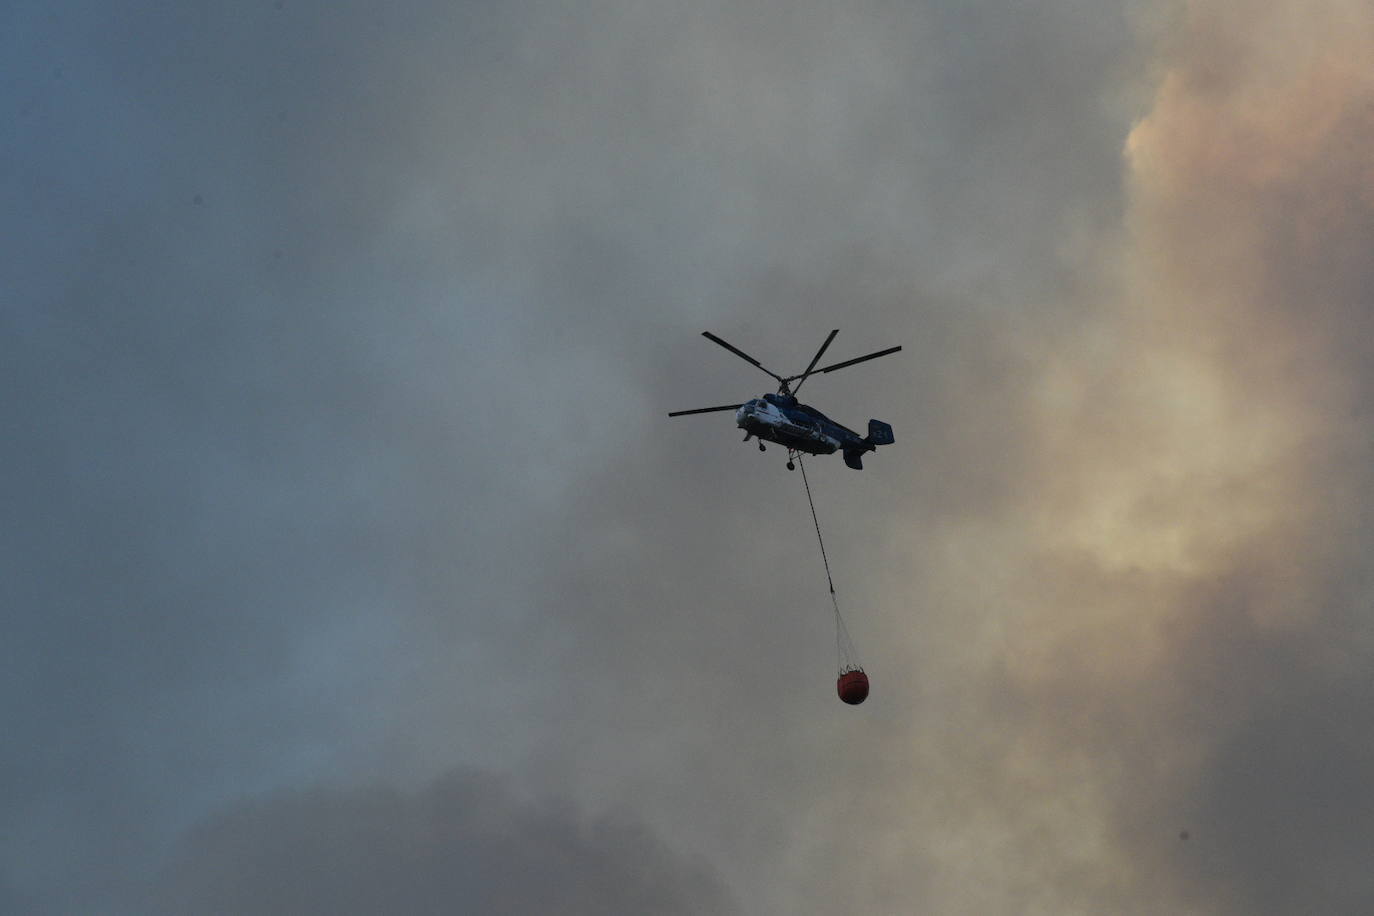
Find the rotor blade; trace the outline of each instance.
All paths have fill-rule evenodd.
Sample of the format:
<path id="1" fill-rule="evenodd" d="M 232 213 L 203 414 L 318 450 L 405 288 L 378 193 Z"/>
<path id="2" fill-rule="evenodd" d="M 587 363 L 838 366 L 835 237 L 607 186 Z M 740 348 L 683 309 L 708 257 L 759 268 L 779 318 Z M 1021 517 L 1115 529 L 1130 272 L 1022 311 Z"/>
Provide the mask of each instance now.
<path id="1" fill-rule="evenodd" d="M 813 358 L 811 362 L 803 373 L 786 380 L 788 382 L 795 380 L 799 380 L 793 390 L 793 394 L 800 387 L 811 373 L 821 357 L 827 349 L 835 337 L 839 333 L 837 328 L 831 332 Z"/>
<path id="2" fill-rule="evenodd" d="M 755 359 L 727 342 L 721 338 L 709 332 L 703 332 L 703 336 L 712 341 L 759 368 L 774 378 L 781 381 L 781 377 L 764 367 Z"/>
<path id="3" fill-rule="evenodd" d="M 737 410 L 742 404 L 729 405 L 672 412 L 668 414 L 669 417 L 729 410 Z"/>
<path id="4" fill-rule="evenodd" d="M 825 367 L 817 371 L 826 373 L 850 366 L 859 363 L 903 350 L 901 346 L 896 346 L 887 349 L 852 359 Z"/>

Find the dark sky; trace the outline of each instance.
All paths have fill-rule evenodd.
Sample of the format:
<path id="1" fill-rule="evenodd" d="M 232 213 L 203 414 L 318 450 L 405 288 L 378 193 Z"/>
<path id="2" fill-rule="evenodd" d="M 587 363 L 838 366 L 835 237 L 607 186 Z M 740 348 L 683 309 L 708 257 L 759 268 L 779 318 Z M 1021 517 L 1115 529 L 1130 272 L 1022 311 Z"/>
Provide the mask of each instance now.
<path id="1" fill-rule="evenodd" d="M 0 376 L 4 745 L 0 746 L 0 911 L 45 913 L 642 912 L 1208 913 L 1360 912 L 1373 909 L 1374 598 L 1374 259 L 1374 13 L 1363 0 L 1003 3 L 638 2 L 16 3 L 0 11 Z M 857 709 L 835 699 L 833 621 L 800 477 L 740 440 L 727 413 L 669 420 L 666 411 L 739 401 L 767 390 L 767 377 L 698 336 L 709 328 L 783 373 L 797 372 L 833 327 L 835 360 L 901 343 L 902 354 L 807 382 L 806 400 L 850 426 L 887 419 L 898 437 L 856 474 L 831 457 L 808 462 L 839 595 L 874 693 Z"/>

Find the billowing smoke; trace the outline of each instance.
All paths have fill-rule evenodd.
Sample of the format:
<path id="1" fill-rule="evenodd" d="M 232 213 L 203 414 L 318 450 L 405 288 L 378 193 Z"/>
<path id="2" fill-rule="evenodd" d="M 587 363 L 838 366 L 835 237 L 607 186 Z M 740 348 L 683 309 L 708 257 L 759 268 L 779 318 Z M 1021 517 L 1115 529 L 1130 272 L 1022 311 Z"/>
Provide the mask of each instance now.
<path id="1" fill-rule="evenodd" d="M 643 912 L 1218 913 L 1360 912 L 1372 909 L 1374 636 L 1371 629 L 1374 337 L 1374 18 L 1365 2 L 1004 3 L 783 0 L 377 4 L 287 0 L 253 6 L 12 3 L 0 42 L 11 71 L 0 214 L 9 307 L 0 310 L 5 462 L 6 743 L 0 753 L 0 909 L 37 912 L 496 908 Z M 666 419 L 664 413 L 755 397 L 769 379 L 698 336 L 709 328 L 782 372 L 796 372 L 834 326 L 834 360 L 902 343 L 903 353 L 806 383 L 805 399 L 844 424 L 888 420 L 898 440 L 853 473 L 836 460 L 807 463 L 839 596 L 874 692 L 858 709 L 835 699 L 831 611 L 799 476 L 739 441 L 726 415 Z"/>
<path id="2" fill-rule="evenodd" d="M 193 831 L 137 910 L 170 914 L 331 912 L 340 913 L 565 912 L 729 913 L 735 908 L 717 881 L 701 866 L 677 861 L 658 839 L 631 820 L 607 816 L 591 819 L 563 802 L 518 798 L 500 779 L 472 772 L 453 772 L 411 795 L 393 791 L 304 791 L 255 800 L 226 810 Z"/>
<path id="3" fill-rule="evenodd" d="M 1001 519 L 1013 533 L 979 530 L 960 546 L 991 553 L 1002 611 L 993 636 L 983 636 L 983 663 L 1002 672 L 987 707 L 1001 717 L 1000 762 L 986 775 L 999 826 L 1018 837 L 1008 856 L 1029 869 L 1043 911 L 1355 912 L 1374 903 L 1367 863 L 1374 849 L 1368 770 L 1374 759 L 1368 712 L 1374 702 L 1370 608 L 1371 365 L 1367 348 L 1374 305 L 1374 85 L 1363 62 L 1374 58 L 1374 17 L 1364 3 L 1187 3 L 1159 28 L 1153 103 L 1124 143 L 1129 208 L 1122 238 L 1099 253 L 1119 271 L 1120 292 L 1048 351 L 1025 407 L 1032 413 L 1023 486 Z"/>

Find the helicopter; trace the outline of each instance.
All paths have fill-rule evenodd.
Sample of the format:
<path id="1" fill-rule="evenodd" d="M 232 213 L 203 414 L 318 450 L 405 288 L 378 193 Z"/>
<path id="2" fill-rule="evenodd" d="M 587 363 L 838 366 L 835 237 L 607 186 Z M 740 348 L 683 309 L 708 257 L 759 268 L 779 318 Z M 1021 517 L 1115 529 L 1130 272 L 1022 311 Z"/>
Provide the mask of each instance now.
<path id="1" fill-rule="evenodd" d="M 798 401 L 794 393 L 814 372 L 827 373 L 900 351 L 903 347 L 897 346 L 817 369 L 816 365 L 838 333 L 832 330 L 804 372 L 798 375 L 784 377 L 772 372 L 751 356 L 710 332 L 703 332 L 703 336 L 759 368 L 779 382 L 778 393 L 766 393 L 745 403 L 670 412 L 670 417 L 730 410 L 736 411 L 737 425 L 746 432 L 743 442 L 757 437 L 759 451 L 765 451 L 764 440 L 780 444 L 789 450 L 787 469 L 795 470 L 793 455 L 802 453 L 824 456 L 842 450 L 845 465 L 861 471 L 863 454 L 895 441 L 891 425 L 875 419 L 870 419 L 866 437 L 832 420 L 817 410 Z"/>

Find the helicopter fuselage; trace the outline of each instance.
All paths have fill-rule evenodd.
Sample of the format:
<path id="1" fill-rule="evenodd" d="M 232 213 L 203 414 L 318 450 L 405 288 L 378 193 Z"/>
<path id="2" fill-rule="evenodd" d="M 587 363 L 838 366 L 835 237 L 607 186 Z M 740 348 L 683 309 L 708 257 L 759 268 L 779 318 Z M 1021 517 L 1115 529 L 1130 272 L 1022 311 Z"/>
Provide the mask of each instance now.
<path id="1" fill-rule="evenodd" d="M 863 437 L 835 422 L 813 408 L 799 403 L 794 397 L 770 393 L 741 405 L 736 412 L 737 425 L 752 436 L 779 444 L 796 451 L 817 455 L 831 454 L 842 448 L 865 447 Z"/>

